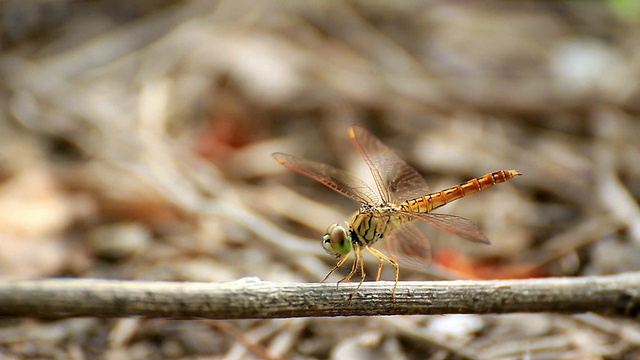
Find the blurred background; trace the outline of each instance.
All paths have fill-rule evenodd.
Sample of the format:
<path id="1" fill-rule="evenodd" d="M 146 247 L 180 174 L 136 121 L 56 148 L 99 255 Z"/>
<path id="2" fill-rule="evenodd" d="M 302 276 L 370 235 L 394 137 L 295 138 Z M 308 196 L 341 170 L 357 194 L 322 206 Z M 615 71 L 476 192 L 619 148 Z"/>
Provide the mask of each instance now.
<path id="1" fill-rule="evenodd" d="M 347 137 L 350 124 L 363 125 L 423 174 L 433 191 L 500 169 L 518 169 L 524 176 L 446 206 L 442 211 L 472 219 L 492 241 L 492 246 L 467 243 L 448 235 L 432 234 L 434 264 L 428 269 L 401 268 L 401 280 L 483 278 L 487 279 L 610 274 L 640 269 L 640 86 L 640 4 L 631 0 L 590 1 L 464 2 L 430 1 L 161 1 L 0 1 L 0 274 L 1 278 L 68 277 L 210 281 L 231 281 L 253 275 L 269 281 L 319 282 L 336 262 L 320 247 L 320 238 L 329 224 L 346 220 L 358 205 L 326 188 L 280 166 L 270 155 L 278 150 L 344 168 L 369 181 L 368 171 Z M 640 325 L 635 321 L 588 315 L 515 315 L 501 316 L 459 316 L 261 320 L 218 322 L 123 319 L 118 320 L 76 319 L 46 322 L 16 318 L 0 320 L 0 354 L 6 358 L 84 358 L 449 359 L 631 359 L 640 357 Z M 383 279 L 393 280 L 393 268 L 386 265 Z"/>

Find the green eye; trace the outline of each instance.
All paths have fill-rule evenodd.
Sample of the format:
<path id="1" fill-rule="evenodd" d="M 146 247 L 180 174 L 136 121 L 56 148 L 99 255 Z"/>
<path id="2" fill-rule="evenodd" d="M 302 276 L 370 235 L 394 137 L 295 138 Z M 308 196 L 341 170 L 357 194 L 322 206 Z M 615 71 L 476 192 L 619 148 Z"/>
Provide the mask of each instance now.
<path id="1" fill-rule="evenodd" d="M 323 248 L 330 254 L 336 256 L 348 254 L 352 250 L 352 246 L 351 239 L 347 232 L 343 227 L 338 224 L 333 224 L 328 228 L 326 233 L 323 237 Z"/>

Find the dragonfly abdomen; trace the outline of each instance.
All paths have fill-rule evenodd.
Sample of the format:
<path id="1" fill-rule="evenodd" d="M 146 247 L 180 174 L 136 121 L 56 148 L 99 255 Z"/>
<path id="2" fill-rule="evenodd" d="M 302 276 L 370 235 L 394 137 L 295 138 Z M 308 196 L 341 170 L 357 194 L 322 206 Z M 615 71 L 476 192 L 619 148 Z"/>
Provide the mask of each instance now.
<path id="1" fill-rule="evenodd" d="M 409 212 L 427 213 L 448 203 L 483 190 L 503 182 L 522 174 L 515 170 L 500 170 L 495 172 L 489 173 L 444 190 L 426 195 L 422 197 L 405 201 L 401 206 L 401 210 Z"/>

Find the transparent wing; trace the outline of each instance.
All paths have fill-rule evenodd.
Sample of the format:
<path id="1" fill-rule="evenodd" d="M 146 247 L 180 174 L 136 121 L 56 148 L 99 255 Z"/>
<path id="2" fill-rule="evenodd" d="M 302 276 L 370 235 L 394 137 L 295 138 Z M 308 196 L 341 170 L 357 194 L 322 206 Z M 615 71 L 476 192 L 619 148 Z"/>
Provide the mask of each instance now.
<path id="1" fill-rule="evenodd" d="M 434 226 L 439 229 L 458 236 L 467 240 L 489 244 L 491 243 L 475 224 L 471 221 L 465 218 L 458 216 L 446 214 L 432 213 L 422 213 L 400 212 L 415 219 L 419 219 Z"/>
<path id="2" fill-rule="evenodd" d="M 432 260 L 431 255 L 430 243 L 425 235 L 415 224 L 409 223 L 405 223 L 387 235 L 380 241 L 384 245 L 379 245 L 382 249 L 386 251 L 389 256 L 401 264 L 417 268 L 425 268 L 429 266 Z"/>
<path id="3" fill-rule="evenodd" d="M 349 135 L 358 151 L 366 162 L 374 178 L 378 191 L 383 202 L 397 204 L 409 199 L 413 199 L 430 193 L 429 188 L 422 176 L 405 162 L 393 151 L 386 146 L 372 134 L 363 128 L 356 126 L 352 126 L 349 130 Z"/>
<path id="4" fill-rule="evenodd" d="M 379 200 L 374 191 L 362 180 L 344 171 L 335 168 L 329 165 L 307 160 L 297 156 L 283 153 L 274 153 L 273 156 L 277 161 L 289 169 L 319 182 L 339 193 L 349 198 L 362 204 L 378 204 Z"/>

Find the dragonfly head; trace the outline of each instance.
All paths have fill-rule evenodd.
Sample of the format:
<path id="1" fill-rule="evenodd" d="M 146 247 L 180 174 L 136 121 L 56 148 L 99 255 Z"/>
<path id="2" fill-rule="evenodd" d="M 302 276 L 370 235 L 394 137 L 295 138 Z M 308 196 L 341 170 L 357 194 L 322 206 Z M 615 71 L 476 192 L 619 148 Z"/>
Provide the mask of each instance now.
<path id="1" fill-rule="evenodd" d="M 351 252 L 352 248 L 352 241 L 351 237 L 346 229 L 340 225 L 336 223 L 329 226 L 326 232 L 323 236 L 322 245 L 326 252 L 334 257 L 338 258 Z"/>

